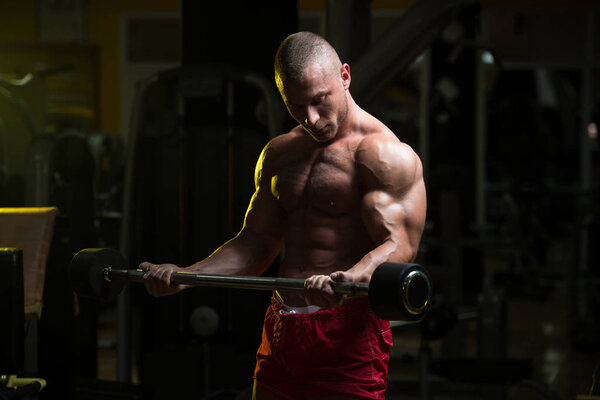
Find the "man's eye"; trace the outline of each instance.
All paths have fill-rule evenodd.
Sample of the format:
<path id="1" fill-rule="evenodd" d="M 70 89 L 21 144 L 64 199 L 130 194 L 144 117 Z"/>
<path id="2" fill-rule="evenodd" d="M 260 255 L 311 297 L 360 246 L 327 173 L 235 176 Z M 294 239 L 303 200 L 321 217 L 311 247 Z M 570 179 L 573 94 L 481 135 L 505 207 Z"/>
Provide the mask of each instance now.
<path id="1" fill-rule="evenodd" d="M 324 101 L 325 101 L 326 96 L 325 96 L 317 98 L 313 101 L 313 105 L 317 105 L 323 102 Z"/>

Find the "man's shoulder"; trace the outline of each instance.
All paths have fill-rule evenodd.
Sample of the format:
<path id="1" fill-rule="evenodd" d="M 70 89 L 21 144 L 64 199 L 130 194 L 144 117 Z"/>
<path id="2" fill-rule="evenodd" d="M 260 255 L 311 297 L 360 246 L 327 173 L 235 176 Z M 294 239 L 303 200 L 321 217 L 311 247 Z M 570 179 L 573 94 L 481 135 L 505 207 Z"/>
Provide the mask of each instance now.
<path id="1" fill-rule="evenodd" d="M 296 153 L 302 147 L 306 146 L 308 136 L 302 133 L 302 129 L 297 127 L 288 132 L 277 136 L 271 139 L 265 146 L 261 154 L 261 164 L 266 163 L 270 165 L 277 164 L 283 159 L 289 158 L 292 153 L 289 152 L 293 151 Z"/>
<path id="2" fill-rule="evenodd" d="M 403 142 L 388 128 L 381 123 L 377 128 L 369 131 L 362 137 L 357 148 L 357 160 L 370 161 L 379 161 L 382 157 L 384 162 L 389 157 L 397 158 L 398 157 L 407 158 L 415 158 L 416 154 L 410 145 Z M 371 160 L 374 156 L 376 160 Z"/>
<path id="3" fill-rule="evenodd" d="M 286 133 L 281 134 L 271 139 L 265 147 L 265 150 L 278 151 L 284 151 L 289 148 L 295 146 L 299 145 L 307 141 L 307 135 L 303 133 L 302 127 L 298 126 Z"/>
<path id="4" fill-rule="evenodd" d="M 386 128 L 364 136 L 359 145 L 356 154 L 356 159 L 359 169 L 363 171 L 363 175 L 374 183 L 378 182 L 385 185 L 394 182 L 397 184 L 414 180 L 414 178 L 422 173 L 422 166 L 419 157 L 411 146 L 399 140 L 390 130 Z"/>
<path id="5" fill-rule="evenodd" d="M 363 112 L 360 121 L 361 140 L 360 141 L 359 147 L 365 148 L 369 148 L 373 146 L 383 145 L 390 146 L 397 146 L 402 144 L 398 137 L 382 122 L 372 115 L 364 111 Z"/>

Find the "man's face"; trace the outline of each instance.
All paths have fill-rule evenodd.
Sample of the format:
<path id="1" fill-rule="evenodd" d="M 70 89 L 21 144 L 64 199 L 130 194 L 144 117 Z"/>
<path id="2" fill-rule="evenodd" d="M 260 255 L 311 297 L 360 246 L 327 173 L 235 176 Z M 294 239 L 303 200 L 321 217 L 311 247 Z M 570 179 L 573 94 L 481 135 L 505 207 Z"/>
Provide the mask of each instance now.
<path id="1" fill-rule="evenodd" d="M 318 64 L 314 64 L 305 70 L 305 76 L 299 81 L 285 82 L 280 90 L 281 95 L 291 116 L 302 126 L 313 139 L 319 142 L 326 142 L 332 140 L 336 135 L 340 125 L 346 117 L 347 109 L 347 100 L 341 72 L 328 72 Z"/>

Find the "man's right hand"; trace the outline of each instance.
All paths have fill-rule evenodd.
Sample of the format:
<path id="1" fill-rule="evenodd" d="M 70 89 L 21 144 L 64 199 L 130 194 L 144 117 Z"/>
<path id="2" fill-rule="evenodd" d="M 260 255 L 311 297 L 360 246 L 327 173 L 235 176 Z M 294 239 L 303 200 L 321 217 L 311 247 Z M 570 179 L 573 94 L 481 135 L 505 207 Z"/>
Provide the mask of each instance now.
<path id="1" fill-rule="evenodd" d="M 188 285 L 171 285 L 170 280 L 171 274 L 175 272 L 183 272 L 185 269 L 172 264 L 157 264 L 146 262 L 142 262 L 138 267 L 145 272 L 144 279 L 144 284 L 149 294 L 155 297 L 172 295 L 180 292 L 188 287 Z"/>

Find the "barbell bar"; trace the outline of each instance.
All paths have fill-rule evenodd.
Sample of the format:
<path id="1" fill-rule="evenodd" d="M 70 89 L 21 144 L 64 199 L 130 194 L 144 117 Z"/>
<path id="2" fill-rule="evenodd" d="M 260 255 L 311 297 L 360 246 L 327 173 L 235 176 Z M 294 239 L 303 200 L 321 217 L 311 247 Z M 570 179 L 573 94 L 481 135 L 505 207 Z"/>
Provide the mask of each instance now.
<path id="1" fill-rule="evenodd" d="M 385 262 L 378 266 L 373 273 L 369 283 L 353 282 L 333 282 L 333 289 L 336 294 L 352 296 L 367 296 L 372 309 L 380 318 L 390 320 L 418 320 L 428 307 L 432 289 L 431 279 L 427 271 L 421 266 L 416 264 Z M 144 271 L 137 269 L 129 269 L 123 257 L 116 250 L 104 248 L 88 248 L 80 251 L 74 256 L 69 265 L 69 276 L 73 290 L 83 297 L 106 300 L 114 299 L 121 291 L 127 282 L 143 283 Z M 178 272 L 171 275 L 170 280 L 171 284 L 184 284 L 194 286 L 262 290 L 284 290 L 301 291 L 305 290 L 304 279 L 227 275 L 203 274 L 187 272 Z"/>
<path id="2" fill-rule="evenodd" d="M 274 290 L 272 289 L 299 291 L 304 290 L 304 280 L 298 279 L 229 275 L 203 274 L 188 272 L 176 272 L 171 275 L 170 280 L 171 284 L 183 284 L 195 286 L 261 290 Z M 123 281 L 143 283 L 145 272 L 139 269 L 129 269 L 125 270 L 108 267 L 103 270 L 104 278 L 107 282 L 118 281 Z M 369 285 L 366 283 L 342 282 L 333 282 L 333 289 L 336 294 L 356 296 L 364 295 L 368 295 Z"/>

